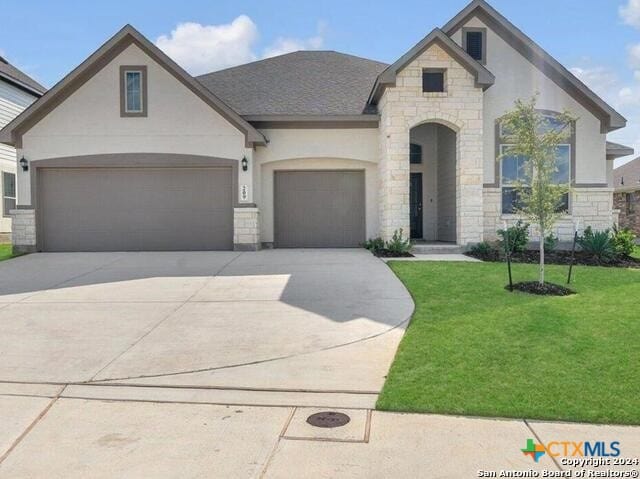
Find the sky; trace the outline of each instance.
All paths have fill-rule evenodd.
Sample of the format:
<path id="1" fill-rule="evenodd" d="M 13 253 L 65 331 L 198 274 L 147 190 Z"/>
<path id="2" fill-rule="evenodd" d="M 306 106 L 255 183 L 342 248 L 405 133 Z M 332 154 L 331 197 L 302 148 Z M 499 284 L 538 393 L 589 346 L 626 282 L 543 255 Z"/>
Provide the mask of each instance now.
<path id="1" fill-rule="evenodd" d="M 124 25 L 129 22 L 192 74 L 204 73 L 267 57 L 302 49 L 334 50 L 390 63 L 398 58 L 435 27 L 441 27 L 467 4 L 469 0 L 400 0 L 395 2 L 372 0 L 185 0 L 168 2 L 164 0 L 56 1 L 0 0 L 3 11 L 0 32 L 0 55 L 46 86 L 51 87 L 81 62 Z M 640 156 L 640 0 L 488 0 L 494 7 L 588 85 L 628 119 L 628 128 L 609 134 L 609 139 L 634 147 Z M 617 165 L 630 159 L 618 160 Z"/>

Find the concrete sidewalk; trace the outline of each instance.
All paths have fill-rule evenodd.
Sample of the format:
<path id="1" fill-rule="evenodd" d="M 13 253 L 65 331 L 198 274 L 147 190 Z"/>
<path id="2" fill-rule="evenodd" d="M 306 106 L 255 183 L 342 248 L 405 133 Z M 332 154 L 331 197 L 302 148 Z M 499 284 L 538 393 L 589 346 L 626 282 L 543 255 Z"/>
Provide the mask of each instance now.
<path id="1" fill-rule="evenodd" d="M 568 471 L 568 467 L 546 454 L 537 463 L 521 452 L 529 439 L 539 442 L 562 441 L 618 441 L 622 458 L 640 457 L 640 427 L 549 423 L 532 421 L 486 419 L 433 415 L 387 413 L 365 409 L 342 409 L 352 420 L 344 427 L 332 429 L 315 428 L 305 423 L 308 415 L 328 408 L 275 406 L 269 407 L 196 403 L 198 399 L 185 396 L 178 400 L 168 395 L 153 400 L 140 396 L 134 400 L 74 399 L 81 392 L 78 388 L 49 385 L 4 385 L 0 398 L 0 478 L 110 478 L 114 477 L 193 478 L 319 478 L 467 478 L 478 477 L 478 471 L 518 470 L 523 471 Z M 615 470 L 633 470 L 639 467 L 611 467 Z"/>

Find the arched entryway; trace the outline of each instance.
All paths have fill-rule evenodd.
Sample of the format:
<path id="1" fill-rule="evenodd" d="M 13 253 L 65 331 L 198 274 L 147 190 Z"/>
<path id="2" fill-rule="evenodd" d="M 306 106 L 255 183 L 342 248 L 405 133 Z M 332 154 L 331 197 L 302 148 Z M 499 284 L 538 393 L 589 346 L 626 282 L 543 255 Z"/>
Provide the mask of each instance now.
<path id="1" fill-rule="evenodd" d="M 410 218 L 411 239 L 416 241 L 456 243 L 457 239 L 457 167 L 457 134 L 453 129 L 440 123 L 428 122 L 413 127 L 410 131 Z"/>

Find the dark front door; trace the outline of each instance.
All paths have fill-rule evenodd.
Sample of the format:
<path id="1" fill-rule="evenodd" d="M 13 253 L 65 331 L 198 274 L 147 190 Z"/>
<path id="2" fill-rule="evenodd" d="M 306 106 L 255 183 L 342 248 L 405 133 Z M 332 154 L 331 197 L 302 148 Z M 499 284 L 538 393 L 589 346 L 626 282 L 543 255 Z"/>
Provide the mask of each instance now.
<path id="1" fill-rule="evenodd" d="M 422 173 L 410 173 L 410 235 L 412 239 L 423 238 L 423 216 L 422 212 L 423 208 L 422 181 Z"/>

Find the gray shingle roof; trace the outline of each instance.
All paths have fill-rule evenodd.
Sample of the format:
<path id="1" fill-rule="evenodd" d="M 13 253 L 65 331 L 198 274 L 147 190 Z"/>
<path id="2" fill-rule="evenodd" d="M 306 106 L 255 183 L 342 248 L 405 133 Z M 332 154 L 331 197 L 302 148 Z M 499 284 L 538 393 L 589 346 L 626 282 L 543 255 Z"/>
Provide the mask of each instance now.
<path id="1" fill-rule="evenodd" d="M 40 95 L 44 94 L 47 90 L 46 88 L 18 69 L 9 63 L 7 60 L 0 56 L 0 77 L 24 89 L 30 90 L 34 94 Z"/>
<path id="2" fill-rule="evenodd" d="M 615 169 L 614 170 L 614 188 L 617 190 L 640 190 L 640 157 L 639 157 Z"/>
<path id="3" fill-rule="evenodd" d="M 378 75 L 386 68 L 388 64 L 331 51 L 299 51 L 199 76 L 197 80 L 240 114 L 244 116 L 269 115 L 359 115 L 363 113 L 366 106 L 368 96 Z"/>

